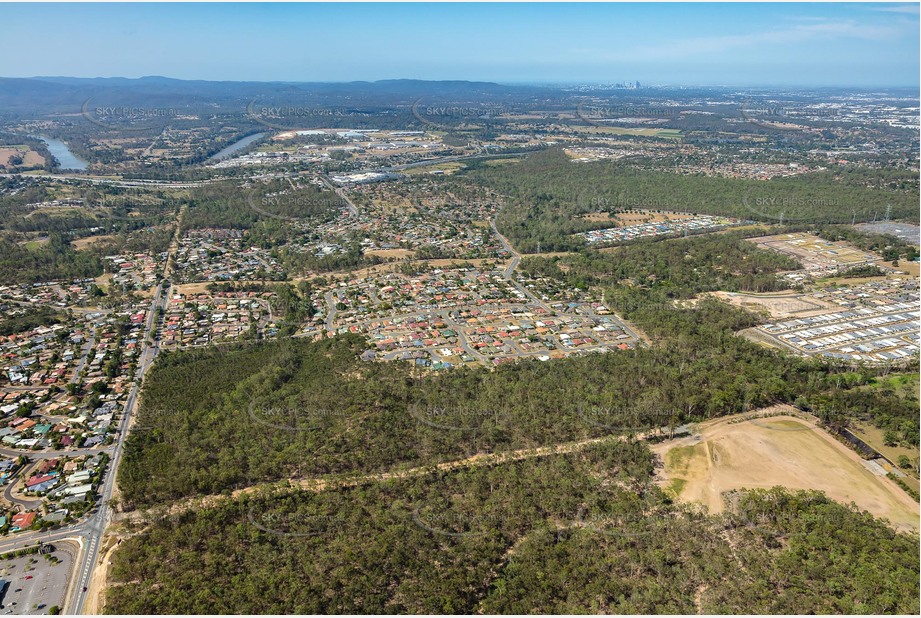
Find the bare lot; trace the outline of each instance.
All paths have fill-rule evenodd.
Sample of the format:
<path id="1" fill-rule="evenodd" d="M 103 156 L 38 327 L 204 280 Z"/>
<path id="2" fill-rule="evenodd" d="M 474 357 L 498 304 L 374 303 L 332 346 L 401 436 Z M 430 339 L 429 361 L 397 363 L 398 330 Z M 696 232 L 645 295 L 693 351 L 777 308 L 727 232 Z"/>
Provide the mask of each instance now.
<path id="1" fill-rule="evenodd" d="M 793 316 L 809 316 L 834 310 L 840 307 L 791 291 L 768 294 L 738 293 L 717 291 L 711 294 L 735 306 L 753 311 L 767 311 L 772 318 L 783 318 Z"/>
<path id="2" fill-rule="evenodd" d="M 723 510 L 722 493 L 732 490 L 781 486 L 792 489 L 815 489 L 842 503 L 854 502 L 860 509 L 889 520 L 897 529 L 918 531 L 919 527 L 919 504 L 890 480 L 873 474 L 863 466 L 859 457 L 824 431 L 792 415 L 742 421 L 737 417 L 709 422 L 698 427 L 699 435 L 654 446 L 652 450 L 662 456 L 665 466 L 663 484 L 681 500 L 705 505 L 712 513 Z"/>
<path id="3" fill-rule="evenodd" d="M 863 251 L 843 241 L 831 242 L 814 235 L 806 233 L 791 233 L 749 239 L 763 249 L 771 249 L 790 256 L 800 261 L 806 270 L 816 270 L 869 263 L 879 260 L 877 256 Z"/>
<path id="4" fill-rule="evenodd" d="M 71 241 L 74 248 L 78 250 L 83 249 L 95 243 L 116 239 L 114 235 L 97 235 L 82 238 Z"/>
<path id="5" fill-rule="evenodd" d="M 404 249 L 381 249 L 379 250 L 372 250 L 366 251 L 366 254 L 376 256 L 383 258 L 395 258 L 399 259 L 403 258 L 412 257 L 415 255 L 415 251 Z"/>

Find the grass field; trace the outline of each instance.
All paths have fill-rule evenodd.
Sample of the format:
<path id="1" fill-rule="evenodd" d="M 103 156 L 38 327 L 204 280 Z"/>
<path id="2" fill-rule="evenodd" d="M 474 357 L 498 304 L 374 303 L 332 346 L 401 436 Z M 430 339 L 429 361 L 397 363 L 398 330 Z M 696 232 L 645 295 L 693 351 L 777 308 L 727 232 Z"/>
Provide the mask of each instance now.
<path id="1" fill-rule="evenodd" d="M 918 531 L 919 527 L 919 505 L 890 480 L 876 476 L 863 466 L 859 457 L 824 431 L 790 415 L 736 422 L 722 419 L 698 426 L 699 435 L 654 446 L 652 450 L 661 456 L 665 464 L 662 485 L 680 500 L 704 505 L 713 513 L 724 509 L 722 496 L 727 491 L 781 486 L 792 489 L 813 489 L 825 492 L 830 498 L 846 504 L 853 502 L 861 509 L 888 520 L 898 529 Z"/>
<path id="2" fill-rule="evenodd" d="M 436 171 L 440 171 L 447 175 L 453 174 L 453 173 L 466 167 L 464 164 L 457 162 L 448 162 L 427 166 L 423 166 L 406 170 L 402 173 L 406 175 L 411 176 L 429 174 Z"/>
<path id="3" fill-rule="evenodd" d="M 366 255 L 371 255 L 383 258 L 395 258 L 399 259 L 416 256 L 414 250 L 402 249 L 381 249 L 379 250 L 371 250 L 365 251 Z"/>

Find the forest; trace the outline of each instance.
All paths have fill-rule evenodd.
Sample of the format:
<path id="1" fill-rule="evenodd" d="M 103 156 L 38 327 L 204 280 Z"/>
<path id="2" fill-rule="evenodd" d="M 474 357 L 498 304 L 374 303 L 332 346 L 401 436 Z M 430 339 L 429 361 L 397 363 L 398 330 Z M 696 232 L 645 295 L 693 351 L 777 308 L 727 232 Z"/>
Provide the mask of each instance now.
<path id="1" fill-rule="evenodd" d="M 766 181 L 703 175 L 686 175 L 646 169 L 621 162 L 573 162 L 559 147 L 536 153 L 517 164 L 497 166 L 472 166 L 470 171 L 456 175 L 446 182 L 456 184 L 470 183 L 489 187 L 506 196 L 508 201 L 497 218 L 497 227 L 522 253 L 535 253 L 539 241 L 542 251 L 568 251 L 580 249 L 585 243 L 571 234 L 604 226 L 579 217 L 594 212 L 620 212 L 636 207 L 659 211 L 676 211 L 728 216 L 744 220 L 806 224 L 848 223 L 882 219 L 889 207 L 892 219 L 916 217 L 919 197 L 917 175 L 871 186 L 860 172 L 814 172 Z"/>
<path id="2" fill-rule="evenodd" d="M 724 514 L 707 516 L 675 503 L 652 482 L 654 458 L 644 444 L 631 442 L 590 446 L 581 451 L 495 465 L 473 467 L 316 492 L 279 490 L 228 500 L 213 508 L 165 515 L 121 544 L 110 570 L 105 612 L 116 614 L 191 613 L 299 614 L 490 613 L 790 613 L 918 613 L 919 537 L 894 532 L 886 524 L 814 492 L 789 492 L 779 489 L 736 493 Z"/>

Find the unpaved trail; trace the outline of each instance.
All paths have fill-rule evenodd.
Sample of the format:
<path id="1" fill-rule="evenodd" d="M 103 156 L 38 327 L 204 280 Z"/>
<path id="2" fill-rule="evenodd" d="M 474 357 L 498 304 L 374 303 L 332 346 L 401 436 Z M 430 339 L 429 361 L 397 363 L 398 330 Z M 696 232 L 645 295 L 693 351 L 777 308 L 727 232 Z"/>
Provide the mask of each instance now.
<path id="1" fill-rule="evenodd" d="M 305 491 L 318 492 L 330 489 L 353 487 L 371 483 L 420 477 L 440 472 L 468 468 L 489 466 L 535 458 L 578 452 L 594 445 L 628 441 L 628 436 L 613 435 L 541 447 L 536 447 L 496 453 L 481 453 L 462 459 L 405 469 L 354 476 L 325 476 L 296 479 L 273 483 L 262 483 L 235 490 L 229 494 L 217 494 L 192 498 L 177 502 L 169 506 L 164 515 L 172 517 L 193 509 L 213 508 L 225 502 L 234 500 L 242 496 L 263 491 L 289 491 L 292 487 Z M 128 523 L 143 523 L 162 517 L 153 511 L 136 511 L 117 515 L 114 521 Z M 649 434 L 638 434 L 634 439 L 642 440 Z"/>

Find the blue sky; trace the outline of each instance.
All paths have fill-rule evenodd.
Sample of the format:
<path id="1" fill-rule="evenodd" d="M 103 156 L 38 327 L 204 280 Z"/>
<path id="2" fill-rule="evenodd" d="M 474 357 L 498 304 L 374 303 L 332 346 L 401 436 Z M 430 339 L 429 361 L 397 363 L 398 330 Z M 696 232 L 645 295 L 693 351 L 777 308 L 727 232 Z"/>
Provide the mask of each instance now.
<path id="1" fill-rule="evenodd" d="M 390 78 L 459 79 L 534 83 L 640 81 L 644 83 L 694 85 L 919 86 L 919 4 L 767 3 L 763 4 L 214 4 L 0 4 L 0 21 L 7 61 L 0 71 L 6 77 L 49 75 L 92 77 L 161 75 L 183 79 L 321 81 L 377 80 Z"/>

